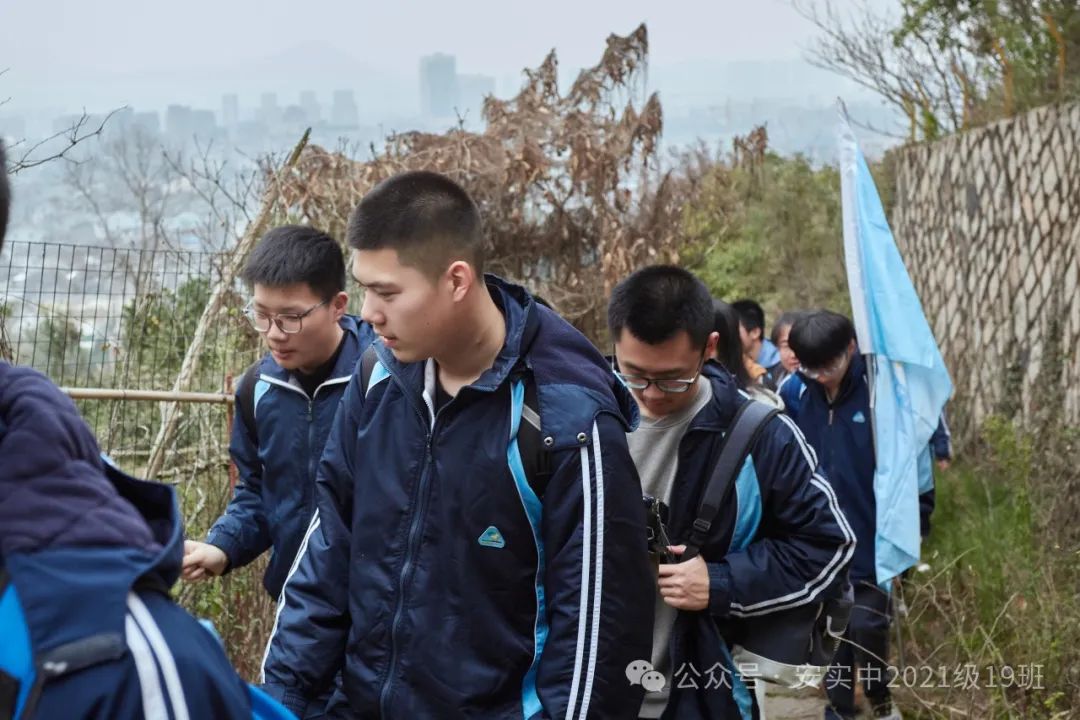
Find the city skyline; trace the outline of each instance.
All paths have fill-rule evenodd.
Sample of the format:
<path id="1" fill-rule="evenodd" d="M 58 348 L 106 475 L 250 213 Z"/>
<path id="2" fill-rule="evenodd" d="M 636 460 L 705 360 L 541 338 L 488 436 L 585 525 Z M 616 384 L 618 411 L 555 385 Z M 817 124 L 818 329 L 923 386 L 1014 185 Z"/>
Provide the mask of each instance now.
<path id="1" fill-rule="evenodd" d="M 660 7 L 638 0 L 604 8 L 551 0 L 540 14 L 483 0 L 470 0 L 453 10 L 425 1 L 402 7 L 314 0 L 304 9 L 306 20 L 332 20 L 335 32 L 305 33 L 285 0 L 239 0 L 226 4 L 194 0 L 183 10 L 149 7 L 131 0 L 104 0 L 91 9 L 73 0 L 46 0 L 5 9 L 5 22 L 0 28 L 0 97 L 10 98 L 0 115 L 51 116 L 82 110 L 97 114 L 125 106 L 162 112 L 175 102 L 220 112 L 220 96 L 234 92 L 246 97 L 268 91 L 290 96 L 309 89 L 324 96 L 340 88 L 354 91 L 361 122 L 393 124 L 399 119 L 422 115 L 423 91 L 417 69 L 424 57 L 439 54 L 455 57 L 457 75 L 493 77 L 496 94 L 506 97 L 520 87 L 523 69 L 537 67 L 552 48 L 558 55 L 561 80 L 571 82 L 579 68 L 598 62 L 610 33 L 627 34 L 643 21 L 649 26 L 649 89 L 659 91 L 665 106 L 673 110 L 755 98 L 855 98 L 861 92 L 849 82 L 810 66 L 803 53 L 816 34 L 813 26 L 792 9 L 788 0 L 748 3 L 731 0 Z M 49 33 L 30 33 L 28 29 L 48 27 Z M 887 7 L 896 0 L 870 0 Z"/>

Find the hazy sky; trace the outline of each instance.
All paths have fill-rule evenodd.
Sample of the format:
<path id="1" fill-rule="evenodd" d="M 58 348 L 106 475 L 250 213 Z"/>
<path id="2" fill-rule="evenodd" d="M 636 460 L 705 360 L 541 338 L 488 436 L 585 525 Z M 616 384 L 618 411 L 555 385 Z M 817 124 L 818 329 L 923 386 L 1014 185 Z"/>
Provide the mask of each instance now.
<path id="1" fill-rule="evenodd" d="M 259 91 L 308 82 L 313 89 L 329 88 L 374 72 L 414 83 L 420 56 L 438 51 L 456 54 L 459 71 L 493 75 L 501 83 L 524 67 L 534 67 L 553 46 L 565 68 L 595 63 L 610 32 L 627 33 L 643 20 L 649 24 L 652 66 L 669 68 L 693 61 L 725 62 L 800 58 L 814 29 L 783 0 L 621 0 L 617 1 L 549 0 L 526 2 L 511 0 L 379 0 L 303 0 L 190 0 L 166 3 L 154 0 L 6 0 L 0 13 L 0 68 L 10 68 L 0 79 L 0 97 L 12 96 L 8 111 L 29 107 L 76 107 L 85 103 L 91 111 L 120 104 L 207 103 L 229 89 L 254 97 Z"/>

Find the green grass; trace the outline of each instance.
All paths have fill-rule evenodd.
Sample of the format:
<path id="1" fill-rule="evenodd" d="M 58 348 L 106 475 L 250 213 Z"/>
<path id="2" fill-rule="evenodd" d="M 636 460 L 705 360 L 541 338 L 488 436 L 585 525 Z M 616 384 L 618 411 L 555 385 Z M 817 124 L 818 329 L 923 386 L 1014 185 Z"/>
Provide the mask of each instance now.
<path id="1" fill-rule="evenodd" d="M 911 576 L 904 593 L 911 614 L 903 624 L 905 664 L 948 669 L 943 687 L 918 687 L 902 693 L 904 704 L 920 717 L 1027 718 L 1070 718 L 1080 711 L 1080 556 L 1075 540 L 1080 516 L 1075 516 L 1076 498 L 1060 498 L 1062 491 L 1076 483 L 1077 465 L 1070 433 L 1060 430 L 1054 438 L 1023 434 L 1004 421 L 987 422 L 982 437 L 952 469 L 938 474 L 933 531 L 923 549 L 923 558 L 932 570 Z M 972 663 L 980 670 L 978 688 L 953 682 L 955 670 Z M 1024 666 L 1041 668 L 1041 682 L 1018 676 Z"/>

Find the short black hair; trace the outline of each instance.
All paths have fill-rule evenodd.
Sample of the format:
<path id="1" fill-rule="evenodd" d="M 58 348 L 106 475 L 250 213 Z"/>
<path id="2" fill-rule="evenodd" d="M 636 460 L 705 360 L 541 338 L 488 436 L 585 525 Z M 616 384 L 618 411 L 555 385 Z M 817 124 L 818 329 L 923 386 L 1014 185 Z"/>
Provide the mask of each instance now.
<path id="1" fill-rule="evenodd" d="M 608 307 L 608 325 L 612 338 L 617 341 L 625 328 L 643 342 L 654 345 L 667 341 L 682 330 L 687 331 L 695 348 L 704 348 L 713 329 L 713 309 L 711 296 L 705 285 L 696 277 L 684 269 L 668 265 L 659 265 L 642 268 L 621 281 L 612 292 Z"/>
<path id="2" fill-rule="evenodd" d="M 789 346 L 799 359 L 801 365 L 810 368 L 823 368 L 843 354 L 855 336 L 854 327 L 850 319 L 843 315 L 826 310 L 818 310 L 802 314 L 792 325 L 788 339 Z"/>
<path id="3" fill-rule="evenodd" d="M 779 345 L 779 335 L 784 328 L 793 326 L 795 322 L 805 312 L 801 311 L 788 311 L 781 314 L 774 323 L 771 335 L 771 340 L 775 345 Z"/>
<path id="4" fill-rule="evenodd" d="M 0 141 L 0 248 L 3 244 L 10 211 L 11 197 L 10 187 L 7 176 L 7 166 L 5 153 L 3 143 Z"/>
<path id="5" fill-rule="evenodd" d="M 366 194 L 351 214 L 346 233 L 347 245 L 358 250 L 395 249 L 402 263 L 422 269 L 430 275 L 440 274 L 452 261 L 463 260 L 470 263 L 478 275 L 484 271 L 484 240 L 480 214 L 476 204 L 463 187 L 446 176 L 431 171 L 409 171 L 386 179 Z"/>
<path id="6" fill-rule="evenodd" d="M 716 298 L 713 302 L 714 314 L 713 330 L 719 334 L 717 349 L 717 360 L 734 376 L 739 387 L 745 389 L 753 382 L 746 368 L 739 329 L 739 316 L 731 305 Z"/>
<path id="7" fill-rule="evenodd" d="M 730 304 L 738 315 L 742 327 L 749 331 L 756 329 L 760 329 L 762 338 L 765 336 L 765 315 L 762 306 L 754 300 L 748 299 L 741 299 Z"/>
<path id="8" fill-rule="evenodd" d="M 315 294 L 324 300 L 329 300 L 345 289 L 345 267 L 342 249 L 338 242 L 324 232 L 308 226 L 288 225 L 275 228 L 266 233 L 252 252 L 242 273 L 243 279 L 251 285 L 257 284 L 269 287 L 279 287 L 300 283 L 307 284 Z"/>

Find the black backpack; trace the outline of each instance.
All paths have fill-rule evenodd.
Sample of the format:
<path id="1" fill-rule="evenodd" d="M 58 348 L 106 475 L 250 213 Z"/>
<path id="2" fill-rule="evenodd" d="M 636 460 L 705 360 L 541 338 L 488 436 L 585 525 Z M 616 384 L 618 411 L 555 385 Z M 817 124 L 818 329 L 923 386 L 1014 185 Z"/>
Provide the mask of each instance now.
<path id="1" fill-rule="evenodd" d="M 732 619 L 731 624 L 737 636 L 732 652 L 735 662 L 744 667 L 744 675 L 791 687 L 820 683 L 846 629 L 853 602 L 853 591 L 845 576 L 820 601 L 758 616 Z M 735 482 L 749 452 L 767 422 L 781 411 L 760 401 L 748 400 L 736 412 L 722 445 L 720 455 L 705 490 L 682 557 L 683 562 L 697 555 L 730 487 Z"/>
<path id="2" fill-rule="evenodd" d="M 254 398 L 255 386 L 259 377 L 259 370 L 262 360 L 261 358 L 250 365 L 243 373 L 240 380 L 236 398 L 237 409 L 244 423 L 251 441 L 254 445 L 258 446 L 258 439 L 256 429 L 256 424 Z"/>

